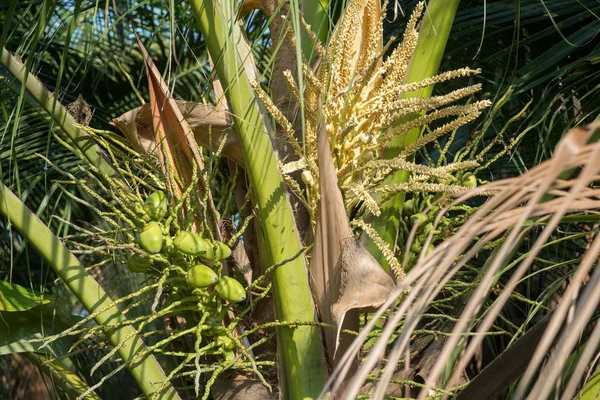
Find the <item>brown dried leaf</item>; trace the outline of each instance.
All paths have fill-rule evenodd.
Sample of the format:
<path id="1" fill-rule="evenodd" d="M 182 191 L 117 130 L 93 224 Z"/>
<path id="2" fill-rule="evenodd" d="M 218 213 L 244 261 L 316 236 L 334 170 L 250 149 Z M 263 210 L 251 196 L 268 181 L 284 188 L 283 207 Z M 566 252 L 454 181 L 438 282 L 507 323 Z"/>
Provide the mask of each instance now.
<path id="1" fill-rule="evenodd" d="M 357 311 L 379 306 L 384 302 L 395 285 L 393 280 L 355 238 L 351 230 L 339 186 L 324 125 L 318 133 L 318 150 L 319 174 L 321 193 L 320 208 L 317 222 L 314 247 L 310 268 L 312 278 L 313 292 L 323 322 L 336 324 L 337 332 L 325 331 L 329 362 L 334 367 L 354 338 L 349 335 L 338 335 L 341 329 L 358 329 L 358 312 L 348 313 L 352 310 Z M 357 367 L 357 358 L 353 361 Z"/>
<path id="2" fill-rule="evenodd" d="M 333 322 L 338 326 L 337 339 L 347 311 L 354 310 L 371 311 L 382 305 L 395 285 L 393 279 L 386 273 L 375 259 L 355 237 L 351 237 L 341 240 L 340 244 L 341 250 L 341 255 L 335 270 L 335 287 L 339 288 L 339 296 L 331 308 Z"/>
<path id="3" fill-rule="evenodd" d="M 540 340 L 550 320 L 550 314 L 537 324 L 511 346 L 497 357 L 487 366 L 470 382 L 469 386 L 457 396 L 457 400 L 480 400 L 496 398 L 510 386 L 510 384 L 524 372 L 527 365 L 530 361 L 537 344 Z"/>
<path id="4" fill-rule="evenodd" d="M 221 155 L 233 161 L 240 166 L 244 166 L 243 154 L 231 119 L 227 112 L 212 105 L 205 105 L 192 102 L 175 100 L 175 102 L 183 117 L 190 127 L 198 144 L 216 153 L 223 140 L 225 140 Z M 157 148 L 155 140 L 151 108 L 150 104 L 146 104 L 123 114 L 110 122 L 122 131 L 134 149 L 142 154 L 154 154 Z"/>

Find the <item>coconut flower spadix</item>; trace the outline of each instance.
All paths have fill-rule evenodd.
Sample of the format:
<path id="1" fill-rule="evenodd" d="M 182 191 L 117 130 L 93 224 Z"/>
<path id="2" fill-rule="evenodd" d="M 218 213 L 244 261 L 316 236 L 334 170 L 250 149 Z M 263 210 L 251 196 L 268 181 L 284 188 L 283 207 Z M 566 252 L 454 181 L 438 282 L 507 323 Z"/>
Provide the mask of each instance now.
<path id="1" fill-rule="evenodd" d="M 199 264 L 190 269 L 187 276 L 187 280 L 190 285 L 195 288 L 205 288 L 210 286 L 216 283 L 219 279 L 218 275 L 209 267 L 203 264 Z"/>
<path id="2" fill-rule="evenodd" d="M 140 243 L 143 248 L 147 251 L 151 253 L 158 253 L 161 251 L 163 243 L 163 235 L 161 226 L 156 222 L 151 222 L 145 226 L 140 233 L 139 238 Z"/>
<path id="3" fill-rule="evenodd" d="M 168 201 L 163 191 L 156 191 L 147 197 L 144 203 L 144 208 L 150 217 L 154 220 L 158 221 L 164 218 L 167 212 Z"/>
<path id="4" fill-rule="evenodd" d="M 246 299 L 246 293 L 242 285 L 238 281 L 233 278 L 227 276 L 223 276 L 218 282 L 215 289 L 220 297 L 225 300 L 231 303 L 235 303 L 240 302 Z"/>

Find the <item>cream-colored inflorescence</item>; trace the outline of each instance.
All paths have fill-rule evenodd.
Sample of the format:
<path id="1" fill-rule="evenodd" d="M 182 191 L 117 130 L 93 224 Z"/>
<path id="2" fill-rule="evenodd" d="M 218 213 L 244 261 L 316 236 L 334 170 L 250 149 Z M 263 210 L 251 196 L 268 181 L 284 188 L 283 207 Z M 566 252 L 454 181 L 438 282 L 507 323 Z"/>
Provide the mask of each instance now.
<path id="1" fill-rule="evenodd" d="M 406 82 L 406 74 L 418 40 L 417 24 L 424 10 L 423 2 L 418 4 L 409 20 L 402 41 L 384 61 L 384 53 L 393 42 L 383 47 L 383 17 L 379 0 L 353 0 L 333 32 L 327 48 L 316 46 L 320 59 L 316 70 L 303 63 L 305 134 L 302 146 L 295 138 L 291 125 L 257 84 L 253 85 L 260 99 L 282 129 L 300 160 L 282 166 L 282 172 L 288 182 L 292 179 L 289 174 L 302 169 L 301 178 L 306 188 L 304 193 L 298 193 L 309 207 L 311 214 L 315 217 L 319 198 L 316 137 L 319 123 L 325 123 L 339 182 L 349 208 L 362 201 L 366 213 L 379 214 L 379 207 L 372 194 L 399 191 L 416 191 L 424 189 L 424 177 L 442 178 L 455 171 L 474 168 L 476 164 L 470 162 L 434 168 L 409 162 L 410 157 L 415 151 L 464 125 L 474 120 L 491 103 L 486 100 L 454 105 L 457 101 L 468 98 L 481 89 L 480 85 L 472 85 L 441 95 L 425 98 L 411 97 L 406 94 L 431 85 L 479 73 L 477 69 L 466 68 L 445 72 L 418 82 Z M 414 128 L 425 127 L 438 119 L 444 119 L 445 124 L 438 124 L 431 130 L 425 129 L 417 142 L 405 148 L 399 156 L 391 160 L 380 160 L 383 149 L 392 137 L 404 134 Z M 399 169 L 410 171 L 419 177 L 399 186 L 381 186 L 386 173 Z M 287 70 L 285 74 L 292 96 L 299 100 L 301 95 L 291 73 Z M 455 192 L 458 188 L 448 186 L 448 192 Z M 300 189 L 298 185 L 293 185 L 294 192 Z"/>

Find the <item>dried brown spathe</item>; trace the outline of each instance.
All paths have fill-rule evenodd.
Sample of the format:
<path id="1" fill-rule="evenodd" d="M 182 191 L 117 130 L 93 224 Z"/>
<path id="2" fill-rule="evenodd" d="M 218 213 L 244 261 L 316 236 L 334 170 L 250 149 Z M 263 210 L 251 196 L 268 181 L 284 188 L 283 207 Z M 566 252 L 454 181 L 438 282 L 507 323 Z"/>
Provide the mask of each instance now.
<path id="1" fill-rule="evenodd" d="M 331 154 L 328 137 L 323 125 L 318 134 L 319 183 L 322 190 L 313 253 L 310 268 L 314 293 L 322 321 L 336 325 L 336 333 L 330 330 L 326 331 L 327 348 L 330 364 L 334 366 L 353 340 L 353 336 L 339 334 L 342 329 L 358 330 L 358 313 L 348 313 L 353 310 L 365 310 L 378 307 L 385 302 L 395 285 L 393 280 L 354 236 L 350 227 Z"/>

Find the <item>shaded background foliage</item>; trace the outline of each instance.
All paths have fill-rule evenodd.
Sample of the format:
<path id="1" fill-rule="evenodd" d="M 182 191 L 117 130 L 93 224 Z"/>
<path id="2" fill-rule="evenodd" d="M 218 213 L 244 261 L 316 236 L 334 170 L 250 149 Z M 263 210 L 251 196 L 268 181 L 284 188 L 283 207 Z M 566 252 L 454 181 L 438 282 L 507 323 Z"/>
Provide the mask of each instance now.
<path id="1" fill-rule="evenodd" d="M 474 82 L 483 84 L 483 96 L 498 101 L 510 87 L 513 91 L 505 104 L 493 118 L 483 140 L 485 145 L 495 138 L 509 120 L 519 113 L 527 103 L 532 102 L 526 113 L 511 125 L 504 135 L 503 144 L 494 146 L 486 155 L 485 160 L 492 158 L 525 129 L 532 129 L 522 139 L 515 149 L 480 173 L 479 177 L 485 180 L 494 180 L 518 175 L 550 157 L 555 146 L 570 127 L 591 122 L 598 117 L 600 109 L 599 97 L 600 85 L 598 63 L 600 59 L 599 21 L 600 4 L 590 1 L 461 1 L 439 71 L 450 70 L 466 66 L 481 68 L 482 73 L 472 78 Z M 594 229 L 592 224 L 571 224 L 555 235 L 536 260 L 531 272 L 533 277 L 522 283 L 504 309 L 499 321 L 492 329 L 480 354 L 467 372 L 472 377 L 499 354 L 523 331 L 540 320 L 549 306 L 560 297 L 581 256 L 589 244 L 589 240 L 580 233 Z M 482 252 L 464 271 L 448 284 L 451 289 L 444 294 L 449 297 L 466 290 L 466 282 L 476 282 L 490 252 Z M 451 148 L 451 153 L 458 150 L 468 142 L 471 135 L 483 125 L 483 119 L 460 129 Z M 389 38 L 403 32 L 405 19 L 399 18 L 384 26 Z M 510 273 L 502 276 L 494 292 L 490 294 L 483 309 L 491 305 L 510 277 Z M 442 304 L 432 309 L 450 316 L 457 312 L 450 303 Z M 526 239 L 517 250 L 515 258 L 527 254 L 532 241 Z M 415 2 L 401 2 L 404 12 L 409 14 Z M 531 235 L 534 239 L 540 228 L 535 228 Z M 430 145 L 431 156 L 435 157 L 436 150 Z M 387 13 L 393 15 L 393 3 Z M 434 88 L 434 94 L 441 91 Z M 504 394 L 510 397 L 510 391 Z"/>
<path id="2" fill-rule="evenodd" d="M 600 112 L 600 39 L 600 4 L 593 0 L 522 0 L 488 1 L 462 0 L 441 67 L 442 71 L 468 66 L 482 68 L 482 74 L 472 79 L 483 84 L 483 97 L 497 100 L 511 87 L 513 91 L 505 105 L 494 115 L 484 141 L 490 141 L 528 102 L 533 102 L 527 112 L 507 130 L 503 140 L 507 144 L 526 128 L 532 128 L 510 155 L 481 173 L 481 178 L 490 180 L 519 174 L 549 157 L 556 144 L 569 127 L 592 121 Z M 131 30 L 131 20 L 177 99 L 200 102 L 212 102 L 210 67 L 204 42 L 184 1 L 90 1 L 8 0 L 0 4 L 1 45 L 24 60 L 39 79 L 65 104 L 74 103 L 79 96 L 94 110 L 89 124 L 97 128 L 112 129 L 108 121 L 140 105 L 139 95 L 148 99 L 143 63 Z M 26 199 L 26 203 L 61 236 L 69 232 L 53 215 L 78 223 L 83 221 L 94 223 L 91 214 L 65 196 L 57 181 L 59 174 L 34 155 L 43 154 L 61 168 L 76 173 L 80 162 L 53 139 L 51 133 L 61 134 L 41 112 L 25 103 L 18 109 L 18 97 L 9 87 L 10 81 L 0 78 L 0 174 L 3 182 Z M 549 265 L 561 264 L 527 283 L 520 292 L 529 300 L 516 299 L 505 309 L 506 325 L 496 328 L 514 333 L 528 318 L 539 300 L 560 294 L 560 286 L 570 274 L 569 263 L 576 260 L 588 244 L 584 238 L 562 242 L 558 236 L 555 243 L 544 250 L 536 267 L 542 269 Z M 29 252 L 19 236 L 7 228 L 7 221 L 0 218 L 0 277 L 39 290 L 55 291 L 52 274 L 35 252 Z M 269 45 L 267 21 L 260 13 L 253 13 L 244 23 L 259 69 L 266 72 L 272 61 Z M 391 20 L 398 5 L 409 15 L 416 0 L 389 3 L 384 42 L 391 36 L 401 37 L 407 18 L 401 15 Z M 460 149 L 482 125 L 481 121 L 460 130 L 452 149 Z M 495 336 L 487 341 L 489 350 L 483 357 L 491 358 L 507 345 L 505 336 Z M 332 20 L 338 17 L 344 2 L 336 1 L 331 4 Z M 464 282 L 473 279 L 481 265 L 472 265 L 471 273 L 459 278 Z M 491 157 L 503 148 L 500 144 L 486 156 Z M 519 252 L 526 252 L 528 243 L 524 242 Z M 573 231 L 581 231 L 582 225 L 573 225 Z"/>
<path id="3" fill-rule="evenodd" d="M 535 130 L 526 136 L 516 152 L 507 160 L 492 165 L 488 177 L 496 179 L 520 173 L 548 158 L 558 141 L 569 127 L 594 121 L 600 110 L 600 74 L 597 66 L 600 61 L 599 19 L 600 5 L 593 1 L 542 1 L 538 0 L 488 1 L 462 1 L 460 3 L 440 69 L 442 71 L 465 67 L 481 68 L 482 73 L 472 79 L 483 85 L 483 96 L 497 101 L 509 86 L 515 89 L 506 105 L 494 119 L 486 136 L 488 140 L 496 136 L 507 121 L 515 115 L 531 100 L 533 104 L 524 117 L 511 127 L 506 138 L 507 142 L 528 126 L 536 126 Z M 399 17 L 384 27 L 388 39 L 393 36 L 398 37 L 404 29 L 405 18 Z M 466 143 L 468 132 L 463 132 L 463 139 L 459 133 L 453 147 L 457 148 Z M 408 14 L 417 1 L 400 2 L 404 12 Z M 395 4 L 389 4 L 388 15 L 392 16 Z M 476 124 L 472 124 L 471 131 L 479 128 Z M 497 152 L 491 151 L 487 157 L 491 157 Z"/>

